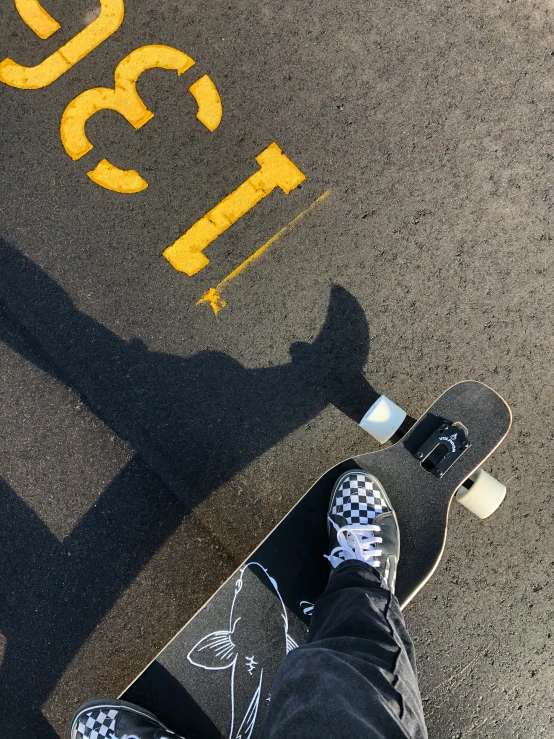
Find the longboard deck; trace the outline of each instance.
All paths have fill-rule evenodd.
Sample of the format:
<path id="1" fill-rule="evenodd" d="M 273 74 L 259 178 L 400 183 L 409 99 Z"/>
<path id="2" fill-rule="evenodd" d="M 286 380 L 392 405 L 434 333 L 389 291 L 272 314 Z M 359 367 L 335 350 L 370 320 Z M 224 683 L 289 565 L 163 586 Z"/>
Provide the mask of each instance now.
<path id="1" fill-rule="evenodd" d="M 401 535 L 401 553 L 396 592 L 403 608 L 430 577 L 439 562 L 445 544 L 448 512 L 455 490 L 479 467 L 503 440 L 511 425 L 511 411 L 503 399 L 490 388 L 478 382 L 462 382 L 446 391 L 400 441 L 388 448 L 349 459 L 328 470 L 250 556 L 120 697 L 149 709 L 171 728 L 190 739 L 225 737 L 252 739 L 258 737 L 274 676 L 287 651 L 306 640 L 312 606 L 325 587 L 330 570 L 323 556 L 328 551 L 327 510 L 333 483 L 342 472 L 357 467 L 373 473 L 383 485 L 397 513 Z M 467 429 L 470 445 L 440 480 L 424 468 L 413 455 L 443 420 L 460 423 Z"/>

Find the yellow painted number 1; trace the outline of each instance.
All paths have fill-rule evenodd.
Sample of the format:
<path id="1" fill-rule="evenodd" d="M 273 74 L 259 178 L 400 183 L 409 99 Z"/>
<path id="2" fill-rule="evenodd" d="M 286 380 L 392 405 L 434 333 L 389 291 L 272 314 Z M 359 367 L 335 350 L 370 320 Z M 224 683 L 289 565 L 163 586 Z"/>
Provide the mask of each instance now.
<path id="1" fill-rule="evenodd" d="M 305 180 L 305 176 L 283 152 L 276 143 L 273 143 L 255 158 L 261 168 L 192 226 L 186 233 L 164 251 L 164 256 L 172 265 L 177 270 L 192 276 L 209 264 L 209 259 L 202 253 L 211 243 L 234 223 L 276 188 L 280 188 L 286 195 Z"/>

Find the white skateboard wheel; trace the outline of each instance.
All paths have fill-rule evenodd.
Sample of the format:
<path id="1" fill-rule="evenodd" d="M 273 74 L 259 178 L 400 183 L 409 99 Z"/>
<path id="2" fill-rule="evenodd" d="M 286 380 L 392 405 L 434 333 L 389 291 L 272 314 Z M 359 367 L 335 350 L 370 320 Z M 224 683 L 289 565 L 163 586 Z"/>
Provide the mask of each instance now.
<path id="1" fill-rule="evenodd" d="M 491 515 L 501 504 L 506 494 L 506 488 L 502 483 L 480 468 L 469 477 L 473 484 L 468 488 L 462 485 L 456 493 L 456 500 L 481 519 L 484 519 Z"/>
<path id="2" fill-rule="evenodd" d="M 365 414 L 359 424 L 362 428 L 380 443 L 384 443 L 390 439 L 399 428 L 406 417 L 406 412 L 394 403 L 387 397 L 382 395 L 373 404 Z"/>

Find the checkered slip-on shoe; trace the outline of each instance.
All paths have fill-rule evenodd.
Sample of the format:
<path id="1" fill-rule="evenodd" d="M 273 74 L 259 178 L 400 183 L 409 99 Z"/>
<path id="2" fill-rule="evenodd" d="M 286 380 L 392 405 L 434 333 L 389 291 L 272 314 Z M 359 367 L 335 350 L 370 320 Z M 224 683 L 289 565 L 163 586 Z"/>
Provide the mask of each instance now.
<path id="1" fill-rule="evenodd" d="M 153 714 L 131 703 L 113 699 L 103 698 L 88 701 L 80 706 L 72 719 L 70 731 L 70 739 L 123 739 L 127 737 L 135 739 L 185 739 L 168 730 Z"/>
<path id="2" fill-rule="evenodd" d="M 328 515 L 328 529 L 330 540 L 330 555 L 325 555 L 333 568 L 347 560 L 357 559 L 365 562 L 377 570 L 381 578 L 381 585 L 394 593 L 394 588 L 400 549 L 400 537 L 396 515 L 382 486 L 374 476 L 358 468 L 344 473 L 337 479 L 332 492 Z"/>

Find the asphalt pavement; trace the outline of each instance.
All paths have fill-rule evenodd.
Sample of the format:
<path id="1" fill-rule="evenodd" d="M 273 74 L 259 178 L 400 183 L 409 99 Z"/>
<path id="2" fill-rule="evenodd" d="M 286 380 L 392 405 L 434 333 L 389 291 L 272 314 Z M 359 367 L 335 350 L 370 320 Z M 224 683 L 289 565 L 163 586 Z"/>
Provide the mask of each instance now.
<path id="1" fill-rule="evenodd" d="M 504 396 L 513 409 L 514 427 L 486 469 L 508 485 L 508 498 L 496 514 L 483 523 L 454 506 L 446 552 L 437 573 L 405 613 L 418 655 L 420 681 L 431 739 L 543 739 L 554 733 L 553 565 L 553 372 L 554 10 L 548 2 L 285 2 L 105 1 L 100 16 L 96 0 L 44 0 L 51 21 L 4 2 L 0 15 L 0 68 L 1 124 L 0 358 L 0 737 L 64 737 L 75 705 L 94 695 L 118 695 L 325 469 L 343 458 L 378 447 L 354 423 L 374 393 L 385 393 L 417 418 L 446 387 L 465 378 L 485 381 Z"/>

